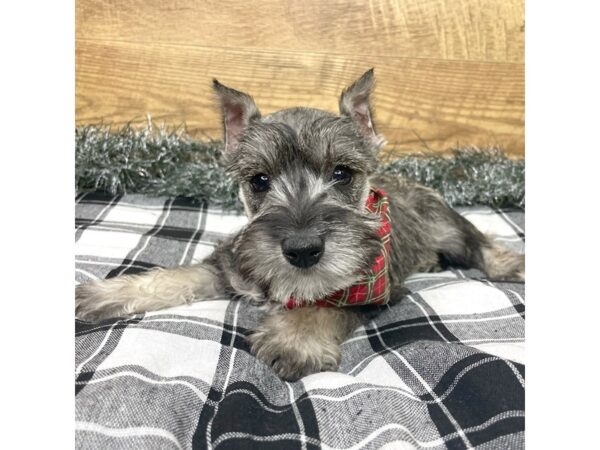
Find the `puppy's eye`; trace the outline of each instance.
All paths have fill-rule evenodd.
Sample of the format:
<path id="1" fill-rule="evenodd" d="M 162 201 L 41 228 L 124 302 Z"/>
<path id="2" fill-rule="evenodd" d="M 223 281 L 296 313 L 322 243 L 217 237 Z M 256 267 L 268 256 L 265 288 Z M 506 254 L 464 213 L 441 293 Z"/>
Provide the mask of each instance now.
<path id="1" fill-rule="evenodd" d="M 339 184 L 346 185 L 350 183 L 352 179 L 352 174 L 350 169 L 344 166 L 336 166 L 332 174 L 332 180 Z"/>
<path id="2" fill-rule="evenodd" d="M 250 179 L 250 183 L 254 192 L 264 192 L 268 190 L 270 186 L 270 181 L 268 176 L 264 174 L 257 174 Z"/>

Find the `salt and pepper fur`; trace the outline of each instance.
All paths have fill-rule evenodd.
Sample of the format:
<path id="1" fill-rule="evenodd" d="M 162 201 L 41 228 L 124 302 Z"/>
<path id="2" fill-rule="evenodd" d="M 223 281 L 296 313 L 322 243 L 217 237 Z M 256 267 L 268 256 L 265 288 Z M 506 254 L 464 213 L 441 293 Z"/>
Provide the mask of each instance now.
<path id="1" fill-rule="evenodd" d="M 250 96 L 214 81 L 214 88 L 222 111 L 225 140 L 225 155 L 230 171 L 239 183 L 241 196 L 249 221 L 242 230 L 218 246 L 214 253 L 200 264 L 166 269 L 154 269 L 142 274 L 127 275 L 76 286 L 76 314 L 80 319 L 93 321 L 181 305 L 225 295 L 264 306 L 265 318 L 248 338 L 252 352 L 283 378 L 291 380 L 319 371 L 336 369 L 340 359 L 340 344 L 361 321 L 358 308 L 326 308 L 311 306 L 288 310 L 283 306 L 291 296 L 309 303 L 357 282 L 361 271 L 369 268 L 380 249 L 377 234 L 379 218 L 365 209 L 365 201 L 371 185 L 385 190 L 389 196 L 392 227 L 390 273 L 393 292 L 400 292 L 403 280 L 414 272 L 438 270 L 447 264 L 478 268 L 495 280 L 524 280 L 524 257 L 493 242 L 448 205 L 436 191 L 395 176 L 375 175 L 378 153 L 384 141 L 375 129 L 370 98 L 373 88 L 373 69 L 341 93 L 339 115 L 311 108 L 285 109 L 263 117 Z M 317 265 L 307 268 L 293 267 L 284 257 L 281 247 L 282 240 L 299 234 L 318 236 L 326 243 L 322 256 Z M 348 185 L 332 182 L 332 174 L 336 166 L 344 166 L 352 172 L 352 180 Z M 259 173 L 270 177 L 270 188 L 264 192 L 254 192 L 250 179 Z"/>

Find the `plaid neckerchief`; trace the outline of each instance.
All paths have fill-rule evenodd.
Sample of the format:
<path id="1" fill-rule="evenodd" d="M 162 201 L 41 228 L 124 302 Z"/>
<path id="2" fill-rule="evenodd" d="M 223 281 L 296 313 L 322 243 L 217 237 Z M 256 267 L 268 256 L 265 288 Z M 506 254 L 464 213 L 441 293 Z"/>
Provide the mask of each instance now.
<path id="1" fill-rule="evenodd" d="M 389 301 L 390 288 L 389 275 L 389 260 L 391 248 L 391 221 L 389 213 L 389 201 L 386 193 L 380 189 L 371 189 L 366 202 L 366 208 L 373 213 L 378 213 L 381 218 L 381 224 L 378 230 L 378 235 L 381 242 L 381 252 L 375 259 L 373 264 L 361 280 L 347 288 L 335 292 L 324 298 L 311 302 L 300 301 L 293 298 L 289 299 L 286 304 L 287 309 L 310 305 L 328 307 L 357 306 L 371 304 L 383 305 Z"/>

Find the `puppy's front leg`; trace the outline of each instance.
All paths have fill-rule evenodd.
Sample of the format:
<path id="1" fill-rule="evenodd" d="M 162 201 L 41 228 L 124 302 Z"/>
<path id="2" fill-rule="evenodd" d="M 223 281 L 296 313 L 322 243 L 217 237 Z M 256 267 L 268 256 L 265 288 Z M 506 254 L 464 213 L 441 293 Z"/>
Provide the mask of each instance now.
<path id="1" fill-rule="evenodd" d="M 292 381 L 304 376 L 321 371 L 336 370 L 340 360 L 340 345 L 349 333 L 359 325 L 359 317 L 357 313 L 345 308 L 327 307 L 302 307 L 291 310 L 278 310 L 268 313 L 256 331 L 248 337 L 252 351 L 258 358 L 270 365 L 280 377 Z"/>
<path id="2" fill-rule="evenodd" d="M 223 295 L 224 291 L 219 282 L 215 268 L 207 264 L 200 264 L 192 266 L 183 266 L 170 269 L 157 268 L 140 274 L 121 276 L 76 286 L 76 317 L 85 320 L 94 321 L 131 314 L 145 312 L 190 303 L 197 299 L 203 299 Z"/>

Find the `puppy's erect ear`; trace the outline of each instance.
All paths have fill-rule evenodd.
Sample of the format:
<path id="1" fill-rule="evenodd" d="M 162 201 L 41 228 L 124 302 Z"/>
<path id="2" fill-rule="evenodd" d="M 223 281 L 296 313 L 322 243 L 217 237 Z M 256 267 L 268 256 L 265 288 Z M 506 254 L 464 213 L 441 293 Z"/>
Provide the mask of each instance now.
<path id="1" fill-rule="evenodd" d="M 224 131 L 225 145 L 226 153 L 230 153 L 238 147 L 242 134 L 252 120 L 259 119 L 261 115 L 252 97 L 244 93 L 225 86 L 215 79 L 213 79 L 213 87 L 218 99 L 221 108 Z"/>
<path id="2" fill-rule="evenodd" d="M 340 114 L 351 118 L 354 122 L 363 136 L 374 145 L 377 149 L 383 145 L 384 141 L 383 137 L 377 134 L 372 119 L 372 114 L 370 102 L 370 97 L 374 84 L 374 68 L 366 72 L 356 81 L 342 92 L 339 103 Z"/>

